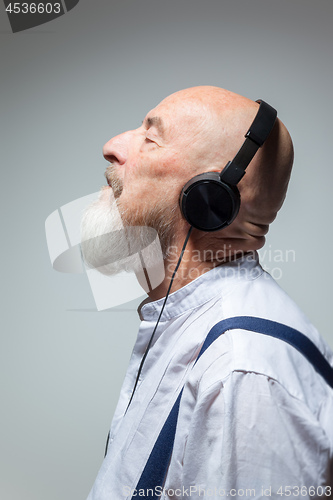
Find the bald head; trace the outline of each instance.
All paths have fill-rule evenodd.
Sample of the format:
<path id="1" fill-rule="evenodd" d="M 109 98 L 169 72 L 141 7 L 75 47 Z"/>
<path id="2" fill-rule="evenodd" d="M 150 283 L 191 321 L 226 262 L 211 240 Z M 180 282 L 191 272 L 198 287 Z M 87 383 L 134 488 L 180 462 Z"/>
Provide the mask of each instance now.
<path id="1" fill-rule="evenodd" d="M 190 166 L 192 175 L 209 171 L 221 171 L 228 161 L 232 160 L 243 143 L 245 134 L 257 114 L 259 104 L 247 98 L 217 87 L 203 86 L 183 90 L 171 95 L 161 102 L 157 109 L 166 110 L 170 113 L 174 113 L 176 117 L 183 116 L 184 123 L 185 147 L 191 147 L 193 158 Z M 214 234 L 220 239 L 243 239 L 248 248 L 260 248 L 263 244 L 269 225 L 275 218 L 284 201 L 293 162 L 293 150 L 291 138 L 286 128 L 278 118 L 272 132 L 262 148 L 258 151 L 246 170 L 246 174 L 238 185 L 241 196 L 241 206 L 239 214 L 230 227 Z M 192 132 L 186 137 L 188 131 Z"/>
<path id="2" fill-rule="evenodd" d="M 149 212 L 153 210 L 160 214 L 173 211 L 173 231 L 181 240 L 188 227 L 179 210 L 179 196 L 184 185 L 195 175 L 210 171 L 221 172 L 228 161 L 232 160 L 244 141 L 244 136 L 254 119 L 258 110 L 258 103 L 218 87 L 202 86 L 179 91 L 169 96 L 147 114 L 141 127 L 112 138 L 104 147 L 104 155 L 111 165 L 107 173 L 110 186 L 116 180 L 121 189 L 117 189 L 119 206 L 135 215 L 131 223 L 147 224 Z M 205 244 L 212 242 L 232 244 L 234 248 L 244 250 L 257 249 L 263 245 L 268 226 L 274 219 L 284 200 L 293 160 L 292 142 L 288 133 L 281 121 L 277 120 L 273 130 L 262 148 L 258 151 L 248 167 L 245 175 L 238 185 L 241 197 L 241 208 L 235 220 L 229 227 L 211 234 L 202 233 L 192 236 L 198 241 L 205 235 Z"/>
<path id="3" fill-rule="evenodd" d="M 166 292 L 175 264 L 173 257 L 179 254 L 189 227 L 179 208 L 179 198 L 185 184 L 194 176 L 208 171 L 221 172 L 227 163 L 234 158 L 244 141 L 244 136 L 252 123 L 258 111 L 258 104 L 251 100 L 220 88 L 205 86 L 183 90 L 169 96 L 148 113 L 140 127 L 123 133 L 111 139 L 104 145 L 103 154 L 110 164 L 105 173 L 109 185 L 104 187 L 99 201 L 89 209 L 87 241 L 91 242 L 91 258 L 85 257 L 87 262 L 101 263 L 105 268 L 105 254 L 113 254 L 118 239 L 103 238 L 115 228 L 112 214 L 115 209 L 124 226 L 141 226 L 154 228 L 158 233 L 164 257 L 165 277 L 162 283 L 148 294 L 154 299 L 162 297 Z M 286 192 L 293 159 L 293 150 L 290 136 L 281 121 L 277 120 L 270 135 L 247 168 L 245 175 L 238 184 L 241 197 L 241 205 L 238 215 L 228 227 L 214 232 L 193 231 L 189 240 L 173 286 L 174 291 L 211 268 L 243 252 L 259 249 L 263 246 L 268 228 L 282 205 Z M 111 203 L 111 189 L 116 199 L 116 203 Z M 98 243 L 102 234 L 103 246 Z"/>

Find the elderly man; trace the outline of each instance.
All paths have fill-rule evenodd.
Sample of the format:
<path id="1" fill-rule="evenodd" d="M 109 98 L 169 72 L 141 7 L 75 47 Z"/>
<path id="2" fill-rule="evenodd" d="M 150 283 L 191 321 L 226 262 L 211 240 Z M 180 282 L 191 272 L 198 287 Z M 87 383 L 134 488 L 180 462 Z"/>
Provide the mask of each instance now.
<path id="1" fill-rule="evenodd" d="M 125 226 L 148 226 L 156 230 L 160 240 L 164 259 L 165 277 L 139 308 L 141 324 L 110 431 L 106 456 L 88 500 L 104 500 L 141 497 L 156 498 L 246 497 L 259 498 L 288 496 L 310 498 L 331 495 L 333 435 L 332 413 L 333 405 L 332 389 L 301 352 L 280 339 L 255 333 L 249 328 L 234 328 L 218 337 L 198 360 L 198 355 L 207 335 L 218 322 L 227 318 L 243 316 L 260 317 L 287 325 L 305 334 L 332 365 L 333 354 L 299 309 L 260 266 L 256 251 L 264 245 L 265 236 L 285 197 L 293 159 L 292 141 L 284 125 L 277 119 L 267 139 L 251 161 L 244 176 L 237 184 L 241 199 L 238 215 L 227 227 L 216 231 L 189 230 L 190 224 L 180 209 L 179 200 L 184 186 L 192 177 L 205 172 L 221 172 L 243 144 L 245 135 L 258 112 L 258 103 L 217 87 L 197 87 L 175 93 L 164 100 L 148 114 L 139 128 L 124 133 L 107 142 L 103 152 L 110 165 L 105 173 L 109 185 L 103 189 L 100 200 L 87 210 L 83 222 L 83 241 L 93 241 L 98 235 L 110 232 L 110 238 L 82 248 L 87 263 L 110 274 L 116 270 L 105 262 L 105 252 L 118 244 L 111 235 L 116 210 Z M 147 466 L 165 423 L 182 390 L 176 427 L 161 484 L 154 489 L 144 489 L 142 477 L 154 475 L 162 460 L 159 455 Z M 173 281 L 170 295 L 165 303 L 172 274 L 183 247 L 184 254 Z M 115 205 L 110 202 L 111 188 L 116 199 Z"/>

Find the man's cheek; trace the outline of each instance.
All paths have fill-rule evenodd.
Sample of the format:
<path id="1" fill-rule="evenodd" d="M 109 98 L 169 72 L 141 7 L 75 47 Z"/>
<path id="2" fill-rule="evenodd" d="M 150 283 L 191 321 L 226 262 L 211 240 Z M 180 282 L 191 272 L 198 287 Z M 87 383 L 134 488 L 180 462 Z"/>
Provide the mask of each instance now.
<path id="1" fill-rule="evenodd" d="M 167 177 L 171 177 L 174 179 L 180 179 L 182 175 L 183 166 L 184 162 L 179 152 L 174 152 L 166 157 L 161 158 L 157 163 L 156 170 L 160 176 Z"/>
<path id="2" fill-rule="evenodd" d="M 149 158 L 142 154 L 137 157 L 132 159 L 131 162 L 128 162 L 125 167 L 125 181 L 127 177 L 127 179 L 133 182 L 134 180 L 137 182 L 145 178 L 150 178 L 154 176 L 154 173 L 157 167 L 158 161 L 154 162 Z"/>

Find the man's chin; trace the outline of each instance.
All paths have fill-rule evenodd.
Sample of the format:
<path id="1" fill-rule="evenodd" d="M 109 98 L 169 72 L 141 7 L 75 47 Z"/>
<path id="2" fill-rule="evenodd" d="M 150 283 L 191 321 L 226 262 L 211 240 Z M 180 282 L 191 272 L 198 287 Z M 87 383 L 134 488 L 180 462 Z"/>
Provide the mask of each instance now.
<path id="1" fill-rule="evenodd" d="M 83 215 L 81 227 L 81 247 L 84 260 L 87 266 L 97 270 L 103 274 L 111 276 L 124 271 L 129 272 L 141 273 L 143 268 L 160 267 L 164 268 L 162 251 L 157 231 L 151 227 L 139 225 L 142 220 L 123 208 L 123 204 L 114 198 L 111 187 L 104 186 L 101 191 L 99 199 L 89 206 Z"/>
<path id="2" fill-rule="evenodd" d="M 81 223 L 81 247 L 84 260 L 88 267 L 98 269 L 102 272 L 105 267 L 105 263 L 112 262 L 110 258 L 110 244 L 115 238 L 115 234 L 123 229 L 123 225 L 119 211 L 113 194 L 113 190 L 108 186 L 103 186 L 100 191 L 99 198 L 90 205 L 84 212 Z"/>

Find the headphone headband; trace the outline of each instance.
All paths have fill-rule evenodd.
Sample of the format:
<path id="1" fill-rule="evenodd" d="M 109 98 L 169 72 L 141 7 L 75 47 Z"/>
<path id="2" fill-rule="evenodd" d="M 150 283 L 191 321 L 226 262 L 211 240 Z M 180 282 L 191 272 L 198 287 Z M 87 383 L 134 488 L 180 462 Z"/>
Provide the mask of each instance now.
<path id="1" fill-rule="evenodd" d="M 183 188 L 179 200 L 182 214 L 191 226 L 203 231 L 214 231 L 222 229 L 231 224 L 237 215 L 240 207 L 240 195 L 236 186 L 244 175 L 247 167 L 260 147 L 264 144 L 270 133 L 276 120 L 277 114 L 276 110 L 262 100 L 258 100 L 259 108 L 253 121 L 245 136 L 245 141 L 232 161 L 228 162 L 221 173 L 214 171 L 199 174 L 188 181 Z"/>
<path id="2" fill-rule="evenodd" d="M 232 161 L 229 161 L 221 173 L 220 177 L 222 181 L 234 186 L 239 182 L 244 175 L 247 167 L 253 158 L 258 149 L 262 146 L 268 137 L 275 123 L 277 115 L 277 111 L 263 100 L 257 100 L 259 107 L 258 111 L 249 129 L 245 135 L 245 141 Z"/>

